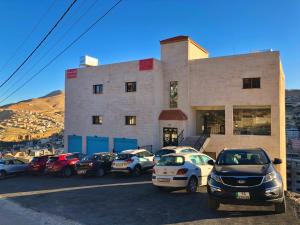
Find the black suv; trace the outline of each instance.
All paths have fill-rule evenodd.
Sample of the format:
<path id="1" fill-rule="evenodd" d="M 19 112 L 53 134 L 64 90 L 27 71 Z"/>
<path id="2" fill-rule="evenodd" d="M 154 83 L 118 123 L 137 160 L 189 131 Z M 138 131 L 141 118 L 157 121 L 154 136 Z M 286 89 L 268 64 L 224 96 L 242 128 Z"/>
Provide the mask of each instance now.
<path id="1" fill-rule="evenodd" d="M 84 157 L 81 161 L 77 162 L 75 168 L 78 175 L 83 175 L 81 176 L 88 175 L 92 175 L 100 177 L 104 176 L 107 172 L 109 172 L 111 168 L 112 162 L 115 158 L 116 155 L 113 153 L 95 153 L 95 154 Z"/>
<path id="2" fill-rule="evenodd" d="M 211 160 L 207 163 L 214 166 L 211 173 L 208 178 L 207 191 L 209 195 L 208 202 L 210 208 L 216 211 L 219 207 L 220 203 L 225 204 L 265 205 L 275 205 L 275 213 L 284 213 L 286 209 L 282 177 L 274 168 L 274 164 L 278 164 L 282 163 L 281 159 L 275 158 L 273 163 L 263 149 L 257 148 L 259 149 L 229 149 L 221 151 L 215 163 Z"/>

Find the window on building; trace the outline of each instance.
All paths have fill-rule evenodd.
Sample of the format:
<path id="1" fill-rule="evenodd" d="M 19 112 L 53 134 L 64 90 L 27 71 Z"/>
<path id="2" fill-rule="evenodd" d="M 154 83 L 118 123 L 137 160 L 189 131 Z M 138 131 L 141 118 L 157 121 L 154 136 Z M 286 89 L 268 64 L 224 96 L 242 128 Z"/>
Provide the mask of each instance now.
<path id="1" fill-rule="evenodd" d="M 243 78 L 243 89 L 249 89 L 256 88 L 260 88 L 260 78 Z"/>
<path id="2" fill-rule="evenodd" d="M 137 86 L 136 82 L 126 82 L 125 84 L 125 88 L 126 92 L 136 92 Z"/>
<path id="3" fill-rule="evenodd" d="M 265 106 L 261 107 L 257 106 L 234 106 L 233 111 L 233 116 L 234 124 L 233 122 L 234 128 L 233 126 L 234 134 L 237 135 L 271 135 L 271 108 Z"/>
<path id="4" fill-rule="evenodd" d="M 97 116 L 92 116 L 92 123 L 96 125 L 102 125 L 103 120 L 101 119 L 103 119 L 102 116 L 96 115 Z"/>
<path id="5" fill-rule="evenodd" d="M 136 116 L 125 116 L 125 125 L 136 125 Z"/>
<path id="6" fill-rule="evenodd" d="M 196 127 L 197 135 L 208 134 L 225 134 L 225 111 L 224 109 L 220 110 L 197 110 L 196 115 Z"/>
<path id="7" fill-rule="evenodd" d="M 178 106 L 178 81 L 171 81 L 170 84 L 170 108 L 177 108 Z"/>
<path id="8" fill-rule="evenodd" d="M 300 175 L 300 173 L 298 172 L 296 172 L 296 175 Z"/>
<path id="9" fill-rule="evenodd" d="M 102 94 L 103 92 L 103 84 L 96 84 L 98 85 L 93 85 L 93 93 L 96 94 Z"/>

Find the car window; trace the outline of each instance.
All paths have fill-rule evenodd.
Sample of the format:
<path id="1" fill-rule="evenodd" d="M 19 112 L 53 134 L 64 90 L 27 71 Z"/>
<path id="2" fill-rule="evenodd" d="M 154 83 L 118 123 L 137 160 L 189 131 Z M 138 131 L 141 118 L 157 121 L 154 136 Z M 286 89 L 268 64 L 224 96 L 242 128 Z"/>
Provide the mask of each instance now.
<path id="1" fill-rule="evenodd" d="M 192 155 L 190 156 L 189 157 L 191 162 L 194 164 L 200 166 L 198 165 L 203 165 L 203 163 L 199 155 Z"/>
<path id="2" fill-rule="evenodd" d="M 65 157 L 67 158 L 65 159 L 70 160 L 75 158 L 79 158 L 75 155 L 70 155 Z"/>
<path id="3" fill-rule="evenodd" d="M 207 165 L 209 160 L 213 160 L 211 158 L 205 155 L 201 155 L 200 157 L 203 162 L 204 165 Z"/>
<path id="4" fill-rule="evenodd" d="M 184 157 L 180 156 L 166 155 L 168 156 L 163 156 L 159 161 L 157 164 L 157 166 L 180 166 L 184 164 L 185 162 L 185 161 Z"/>
<path id="5" fill-rule="evenodd" d="M 175 153 L 175 150 L 165 149 L 164 149 L 157 151 L 155 154 L 155 156 L 160 156 L 168 154 Z"/>
<path id="6" fill-rule="evenodd" d="M 270 163 L 270 161 L 265 152 L 261 150 L 226 150 L 221 153 L 218 158 L 217 163 L 219 165 L 261 165 Z"/>
<path id="7" fill-rule="evenodd" d="M 21 161 L 16 159 L 15 161 L 14 159 L 14 164 L 23 164 L 25 163 Z"/>
<path id="8" fill-rule="evenodd" d="M 184 153 L 193 153 L 198 152 L 196 150 L 192 149 L 184 149 L 179 152 Z"/>
<path id="9" fill-rule="evenodd" d="M 152 153 L 148 152 L 149 151 L 144 151 L 143 153 L 144 157 L 148 157 L 152 156 Z"/>
<path id="10" fill-rule="evenodd" d="M 6 164 L 9 165 L 13 165 L 14 163 L 14 161 L 12 160 L 8 160 Z"/>

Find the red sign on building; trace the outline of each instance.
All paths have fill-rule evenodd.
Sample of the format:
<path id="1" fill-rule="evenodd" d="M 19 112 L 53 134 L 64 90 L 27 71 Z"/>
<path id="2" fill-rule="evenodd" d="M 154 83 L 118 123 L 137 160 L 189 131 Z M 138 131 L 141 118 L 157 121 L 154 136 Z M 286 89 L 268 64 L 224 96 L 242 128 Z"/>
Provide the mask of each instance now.
<path id="1" fill-rule="evenodd" d="M 69 69 L 66 71 L 66 75 L 67 79 L 77 78 L 77 69 Z"/>
<path id="2" fill-rule="evenodd" d="M 152 70 L 153 68 L 154 61 L 153 58 L 149 58 L 151 59 L 144 59 L 139 61 L 139 70 L 142 71 L 148 70 Z"/>

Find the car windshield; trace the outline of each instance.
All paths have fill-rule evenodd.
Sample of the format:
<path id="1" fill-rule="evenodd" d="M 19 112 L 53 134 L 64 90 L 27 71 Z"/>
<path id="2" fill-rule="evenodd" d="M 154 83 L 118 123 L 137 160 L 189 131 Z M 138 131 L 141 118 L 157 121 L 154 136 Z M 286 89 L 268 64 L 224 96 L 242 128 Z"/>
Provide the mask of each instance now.
<path id="1" fill-rule="evenodd" d="M 116 159 L 119 160 L 125 160 L 130 158 L 134 156 L 133 154 L 127 154 L 121 153 L 117 155 Z"/>
<path id="2" fill-rule="evenodd" d="M 263 150 L 226 150 L 222 152 L 218 158 L 217 163 L 219 165 L 261 165 L 270 163 L 270 161 L 266 154 Z"/>
<path id="3" fill-rule="evenodd" d="M 185 157 L 179 156 L 163 156 L 159 161 L 157 164 L 157 166 L 179 166 L 183 165 L 185 161 L 184 158 Z"/>
<path id="4" fill-rule="evenodd" d="M 162 149 L 158 151 L 155 153 L 155 156 L 159 156 L 159 157 L 163 155 L 174 153 L 175 153 L 175 150 L 166 149 Z"/>
<path id="5" fill-rule="evenodd" d="M 82 161 L 87 161 L 97 159 L 97 155 L 93 155 L 95 154 L 91 155 L 88 155 L 83 158 Z"/>
<path id="6" fill-rule="evenodd" d="M 58 160 L 60 158 L 58 157 L 50 157 L 48 161 L 48 162 L 52 163 L 50 162 L 54 162 Z"/>

